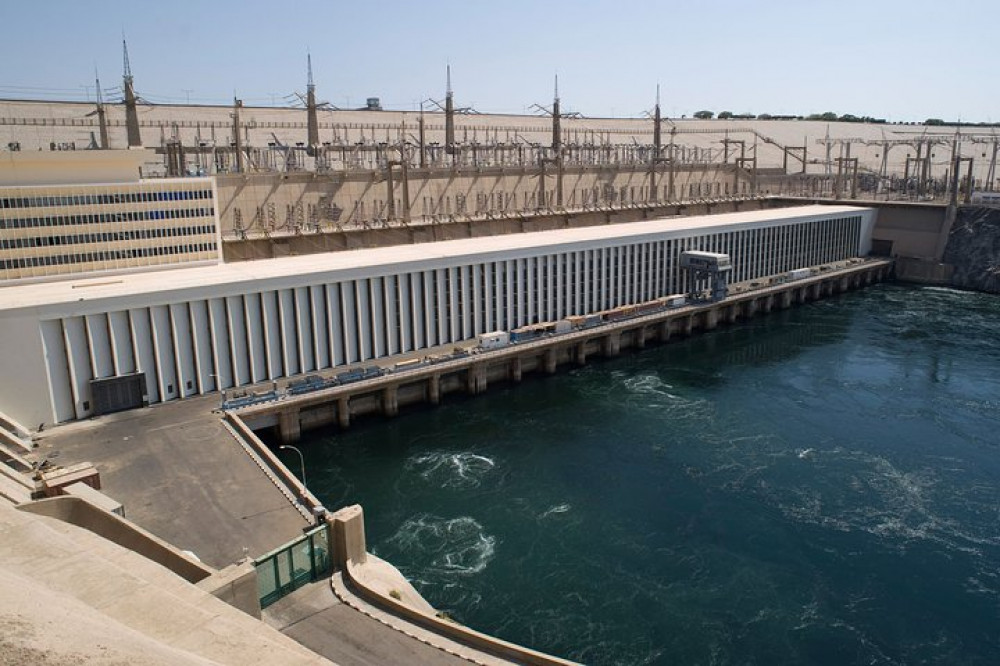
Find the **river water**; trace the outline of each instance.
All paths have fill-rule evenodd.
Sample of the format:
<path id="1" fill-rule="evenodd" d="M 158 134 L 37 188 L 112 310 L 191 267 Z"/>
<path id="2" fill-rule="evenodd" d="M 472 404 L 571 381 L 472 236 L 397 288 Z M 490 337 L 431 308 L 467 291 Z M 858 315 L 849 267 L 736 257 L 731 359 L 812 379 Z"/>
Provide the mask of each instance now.
<path id="1" fill-rule="evenodd" d="M 432 604 L 462 622 L 506 639 L 590 664 L 996 664 L 1000 653 L 1000 298 L 943 289 L 879 285 L 699 336 L 513 386 L 496 387 L 474 400 L 449 396 L 438 409 L 416 408 L 391 421 L 360 421 L 349 430 L 314 434 L 302 442 L 311 489 L 331 508 L 358 502 L 365 508 L 369 549 L 398 566 Z"/>

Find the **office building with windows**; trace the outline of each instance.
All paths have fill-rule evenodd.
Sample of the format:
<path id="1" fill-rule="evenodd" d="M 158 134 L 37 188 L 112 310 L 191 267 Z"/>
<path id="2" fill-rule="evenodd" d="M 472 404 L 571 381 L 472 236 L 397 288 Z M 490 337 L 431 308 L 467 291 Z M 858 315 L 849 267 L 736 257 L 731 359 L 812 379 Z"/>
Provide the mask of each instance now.
<path id="1" fill-rule="evenodd" d="M 68 182 L 64 179 L 66 155 L 57 162 L 45 159 L 47 155 L 11 153 L 0 158 L 0 286 L 28 281 L 57 279 L 76 274 L 114 273 L 221 261 L 222 257 L 214 178 L 194 178 L 142 180 L 128 151 L 91 153 L 81 154 L 88 164 L 96 164 L 98 169 L 81 168 L 93 177 L 110 179 L 102 182 Z"/>

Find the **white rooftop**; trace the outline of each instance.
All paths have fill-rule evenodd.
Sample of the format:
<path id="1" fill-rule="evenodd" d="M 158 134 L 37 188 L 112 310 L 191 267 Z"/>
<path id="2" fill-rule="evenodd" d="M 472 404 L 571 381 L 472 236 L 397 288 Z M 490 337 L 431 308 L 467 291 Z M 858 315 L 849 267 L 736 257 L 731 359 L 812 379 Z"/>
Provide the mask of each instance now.
<path id="1" fill-rule="evenodd" d="M 791 208 L 687 217 L 669 217 L 645 221 L 404 245 L 146 272 L 82 277 L 60 281 L 4 287 L 0 288 L 0 312 L 73 303 L 75 312 L 88 310 L 79 303 L 84 300 L 95 306 L 100 300 L 130 297 L 140 300 L 142 305 L 177 302 L 177 292 L 213 287 L 211 296 L 237 295 L 247 291 L 246 286 L 261 281 L 270 282 L 266 289 L 339 281 L 361 275 L 384 275 L 436 267 L 443 262 L 451 262 L 457 257 L 468 257 L 470 263 L 490 260 L 520 250 L 527 256 L 543 255 L 577 245 L 582 249 L 610 239 L 633 239 L 636 243 L 649 236 L 667 236 L 699 229 L 723 230 L 727 227 L 767 226 L 771 223 L 795 221 L 807 222 L 820 217 L 871 210 L 863 207 L 811 205 Z"/>

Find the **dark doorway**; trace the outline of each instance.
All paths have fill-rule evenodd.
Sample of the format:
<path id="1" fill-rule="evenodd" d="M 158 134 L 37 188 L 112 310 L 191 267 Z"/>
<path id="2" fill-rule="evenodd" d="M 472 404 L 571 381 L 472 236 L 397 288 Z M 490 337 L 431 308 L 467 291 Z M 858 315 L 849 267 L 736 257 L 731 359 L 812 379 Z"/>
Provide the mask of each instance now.
<path id="1" fill-rule="evenodd" d="M 113 413 L 147 405 L 146 382 L 144 373 L 135 373 L 129 375 L 90 380 L 90 385 L 95 415 Z"/>

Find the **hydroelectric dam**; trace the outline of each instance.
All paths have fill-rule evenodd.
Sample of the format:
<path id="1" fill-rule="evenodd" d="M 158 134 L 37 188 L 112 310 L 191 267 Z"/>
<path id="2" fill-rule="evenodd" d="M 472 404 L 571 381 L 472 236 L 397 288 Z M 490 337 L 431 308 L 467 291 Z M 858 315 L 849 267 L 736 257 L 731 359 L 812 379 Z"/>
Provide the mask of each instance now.
<path id="1" fill-rule="evenodd" d="M 23 533 L 48 529 L 67 551 L 91 548 L 86 566 L 78 564 L 78 581 L 118 558 L 141 558 L 143 582 L 167 595 L 184 589 L 187 612 L 222 618 L 236 637 L 261 631 L 257 649 L 283 663 L 363 662 L 588 664 L 721 655 L 732 664 L 748 649 L 781 661 L 814 657 L 817 644 L 848 645 L 867 657 L 906 661 L 924 649 L 917 618 L 904 630 L 880 626 L 867 599 L 913 601 L 886 579 L 894 556 L 923 576 L 937 558 L 953 558 L 946 579 L 964 580 L 968 595 L 994 596 L 995 538 L 936 493 L 937 484 L 954 472 L 915 460 L 886 444 L 904 435 L 935 456 L 920 432 L 936 432 L 934 405 L 955 405 L 969 424 L 952 424 L 965 440 L 940 433 L 962 465 L 980 462 L 964 445 L 983 444 L 990 382 L 949 352 L 948 327 L 922 304 L 969 309 L 964 326 L 989 326 L 991 305 L 950 287 L 996 291 L 996 208 L 975 205 L 995 189 L 995 140 L 968 128 L 929 133 L 927 129 L 781 121 L 568 118 L 457 114 L 450 83 L 440 113 L 143 105 L 127 94 L 121 105 L 0 100 L 0 497 L 20 510 L 3 518 Z M 925 369 L 900 348 L 918 349 L 936 359 L 927 382 L 944 389 L 969 376 L 967 400 L 946 391 L 894 404 L 885 396 L 910 395 L 905 380 L 885 387 L 877 375 L 915 377 Z M 726 369 L 711 360 L 751 335 L 770 351 Z M 988 484 L 948 477 L 972 513 L 989 504 Z M 622 543 L 620 577 L 601 587 L 596 572 L 616 571 L 616 555 L 586 545 L 601 524 L 601 541 Z M 552 607 L 527 593 L 533 585 L 507 565 L 541 572 Z M 755 410 L 780 422 L 780 409 L 794 415 L 787 437 L 753 421 Z M 721 277 L 689 270 L 691 253 L 725 262 Z M 771 560 L 748 525 L 785 547 L 787 561 Z M 854 429 L 812 416 L 824 411 L 823 395 L 844 424 L 869 416 Z M 873 582 L 836 591 L 852 566 Z M 798 483 L 827 463 L 832 485 Z M 731 404 L 748 425 L 746 447 L 725 406 Z M 940 646 L 960 642 L 958 623 L 946 622 Z M 961 610 L 963 597 L 937 589 L 942 606 Z M 107 619 L 80 584 L 88 618 Z M 883 308 L 889 324 L 870 321 L 859 308 Z M 683 622 L 688 612 L 710 627 L 701 635 Z M 516 397 L 551 406 L 553 422 Z M 517 591 L 537 633 L 515 613 Z M 452 417 L 461 442 L 434 424 Z M 550 381 L 587 398 L 575 400 L 547 387 Z M 505 421 L 517 441 L 503 439 L 494 418 Z M 509 597 L 492 571 L 518 584 Z M 530 477 L 547 491 L 536 493 L 515 480 Z M 743 399 L 757 390 L 767 403 L 754 407 Z M 700 636 L 688 645 L 670 627 Z M 981 367 L 994 361 L 973 343 Z M 906 318 L 919 309 L 927 329 Z M 949 153 L 947 170 L 930 150 Z"/>

